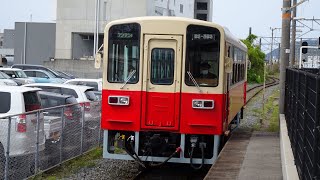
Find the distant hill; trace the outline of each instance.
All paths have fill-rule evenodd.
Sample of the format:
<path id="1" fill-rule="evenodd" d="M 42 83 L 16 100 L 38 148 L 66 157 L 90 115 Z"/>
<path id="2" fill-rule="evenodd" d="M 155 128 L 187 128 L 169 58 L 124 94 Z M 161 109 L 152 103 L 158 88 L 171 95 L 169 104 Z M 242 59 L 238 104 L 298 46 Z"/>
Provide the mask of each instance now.
<path id="1" fill-rule="evenodd" d="M 278 47 L 275 47 L 277 48 L 272 51 L 273 60 L 274 59 L 278 59 L 280 58 L 280 54 L 279 54 L 280 52 Z M 320 50 L 311 50 L 305 55 L 312 56 L 316 56 L 314 55 L 320 56 Z M 296 45 L 296 59 L 299 59 L 300 52 L 298 51 L 300 51 L 301 43 L 299 40 Z M 311 46 L 317 46 L 318 44 L 318 40 L 306 40 L 307 43 L 308 41 L 308 45 Z M 270 59 L 271 52 L 270 54 L 270 52 L 266 54 L 266 56 L 265 61 L 269 61 Z"/>

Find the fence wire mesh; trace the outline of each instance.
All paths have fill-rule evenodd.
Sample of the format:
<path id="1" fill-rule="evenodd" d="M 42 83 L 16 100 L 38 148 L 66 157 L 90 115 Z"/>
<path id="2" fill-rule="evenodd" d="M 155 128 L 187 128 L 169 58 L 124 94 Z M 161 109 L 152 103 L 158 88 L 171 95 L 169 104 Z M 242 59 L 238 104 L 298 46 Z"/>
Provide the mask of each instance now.
<path id="1" fill-rule="evenodd" d="M 91 102 L 89 103 L 83 103 L 44 109 L 33 111 L 26 114 L 21 114 L 0 118 L 0 179 L 11 180 L 25 179 L 29 177 L 51 168 L 75 157 L 79 156 L 88 151 L 102 144 L 102 137 L 100 128 L 101 106 L 101 102 Z"/>
<path id="2" fill-rule="evenodd" d="M 320 78 L 319 69 L 304 69 L 300 70 L 296 69 L 287 69 L 286 74 L 286 98 L 285 96 L 286 103 L 285 112 L 288 128 L 288 132 L 299 176 L 301 180 L 320 179 L 320 144 L 319 142 L 320 132 Z"/>

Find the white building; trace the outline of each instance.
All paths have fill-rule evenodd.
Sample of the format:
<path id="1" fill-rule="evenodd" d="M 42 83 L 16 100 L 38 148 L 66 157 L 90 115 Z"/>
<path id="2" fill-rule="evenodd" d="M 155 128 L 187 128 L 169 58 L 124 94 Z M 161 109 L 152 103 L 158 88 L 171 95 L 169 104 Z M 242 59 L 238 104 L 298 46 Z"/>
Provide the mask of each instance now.
<path id="1" fill-rule="evenodd" d="M 57 0 L 56 38 L 56 44 L 55 59 L 92 59 L 93 53 L 96 47 L 100 47 L 103 39 L 103 31 L 106 24 L 113 20 L 124 18 L 142 16 L 176 16 L 200 19 L 203 20 L 212 21 L 212 11 L 213 7 L 212 0 Z M 94 38 L 95 31 L 99 33 L 99 38 Z M 99 39 L 96 42 L 95 39 Z"/>

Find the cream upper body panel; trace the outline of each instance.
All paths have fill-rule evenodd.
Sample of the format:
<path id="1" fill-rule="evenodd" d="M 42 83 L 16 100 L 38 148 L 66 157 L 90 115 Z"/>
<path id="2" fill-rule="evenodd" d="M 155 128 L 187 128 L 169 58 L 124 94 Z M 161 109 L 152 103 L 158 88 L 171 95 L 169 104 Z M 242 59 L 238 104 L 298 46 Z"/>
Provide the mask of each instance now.
<path id="1" fill-rule="evenodd" d="M 186 85 L 185 80 L 185 69 L 186 49 L 187 35 L 186 37 L 187 29 L 188 25 L 197 25 L 211 27 L 218 29 L 220 33 L 220 42 L 219 65 L 219 70 L 218 87 L 200 87 L 201 93 L 206 94 L 222 94 L 225 92 L 224 83 L 224 78 L 225 70 L 224 72 L 225 60 L 225 44 L 228 40 L 231 44 L 237 43 L 237 46 L 240 46 L 242 50 L 247 50 L 245 45 L 240 41 L 233 37 L 229 31 L 221 26 L 217 24 L 210 22 L 192 19 L 177 17 L 149 17 L 143 17 L 131 18 L 113 21 L 108 24 L 105 29 L 104 43 L 104 47 L 103 78 L 104 78 L 103 85 L 103 89 L 114 90 L 137 91 L 143 91 L 143 85 L 142 87 L 143 80 L 144 64 L 144 51 L 145 47 L 144 40 L 145 35 L 178 35 L 183 37 L 182 41 L 182 57 L 181 61 L 182 66 L 181 77 L 181 92 L 186 93 L 199 93 L 199 89 L 195 86 L 190 86 Z M 107 78 L 108 60 L 108 36 L 110 27 L 114 25 L 124 24 L 128 24 L 131 23 L 138 23 L 141 27 L 140 42 L 140 46 L 139 81 L 135 84 L 127 84 L 123 89 L 119 89 L 123 86 L 123 83 L 112 83 L 108 82 Z"/>

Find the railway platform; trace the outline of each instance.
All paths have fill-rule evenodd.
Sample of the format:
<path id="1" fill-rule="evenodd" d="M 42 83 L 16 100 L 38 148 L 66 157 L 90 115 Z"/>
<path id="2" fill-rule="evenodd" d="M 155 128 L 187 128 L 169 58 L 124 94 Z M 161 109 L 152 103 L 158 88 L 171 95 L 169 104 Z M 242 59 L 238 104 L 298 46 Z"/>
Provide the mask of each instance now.
<path id="1" fill-rule="evenodd" d="M 244 129 L 240 127 L 240 128 L 235 131 L 232 136 L 226 144 L 220 154 L 216 163 L 211 168 L 205 178 L 205 180 L 231 180 L 238 179 L 243 180 L 252 179 L 267 179 L 265 180 L 273 179 L 271 180 L 283 179 L 282 174 L 281 159 L 280 142 L 280 138 L 279 133 L 253 131 L 249 129 Z"/>

